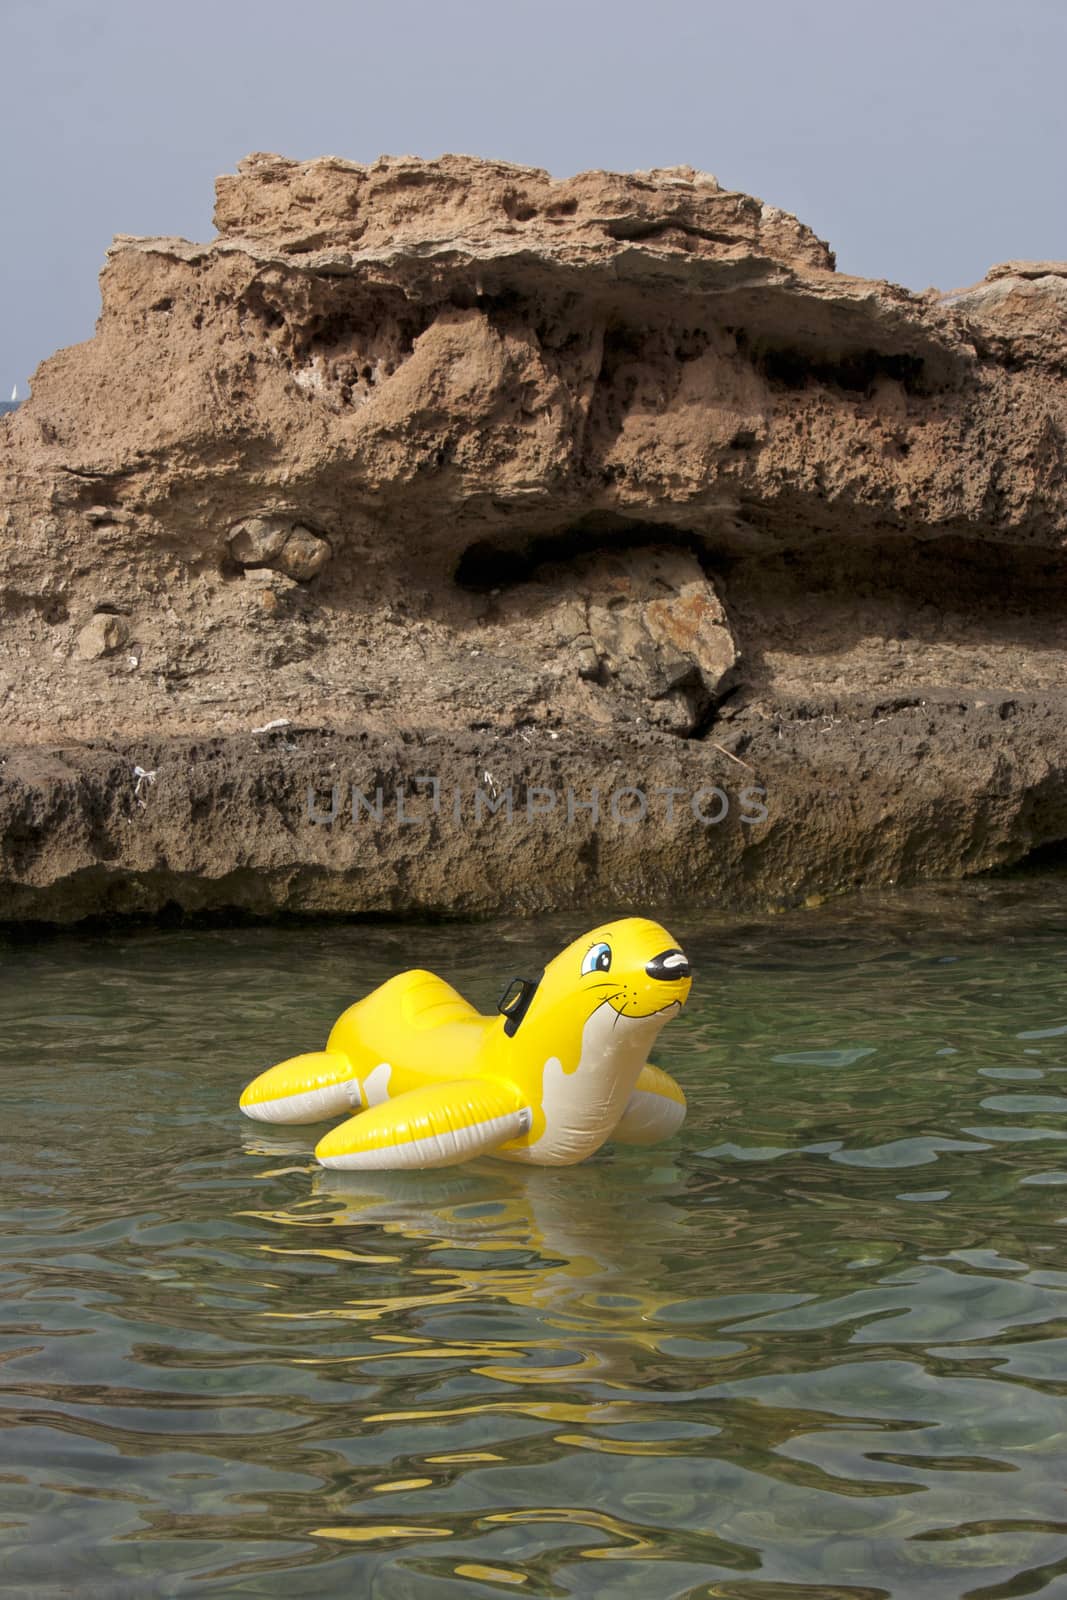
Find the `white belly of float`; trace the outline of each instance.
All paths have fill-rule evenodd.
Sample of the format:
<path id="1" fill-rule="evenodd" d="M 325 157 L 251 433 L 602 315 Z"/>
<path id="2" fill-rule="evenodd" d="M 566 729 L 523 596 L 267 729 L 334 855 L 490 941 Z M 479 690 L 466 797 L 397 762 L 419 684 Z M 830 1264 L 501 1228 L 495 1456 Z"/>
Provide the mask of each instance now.
<path id="1" fill-rule="evenodd" d="M 664 1023 L 678 1010 L 676 1006 L 650 1016 L 630 1017 L 616 1012 L 606 1001 L 592 1013 L 583 1030 L 580 1059 L 574 1072 L 566 1072 L 560 1059 L 552 1056 L 544 1064 L 542 1079 L 542 1106 L 546 1127 L 538 1140 L 526 1148 L 506 1152 L 513 1159 L 545 1165 L 570 1165 L 589 1157 L 608 1140 L 625 1111 L 653 1043 Z"/>

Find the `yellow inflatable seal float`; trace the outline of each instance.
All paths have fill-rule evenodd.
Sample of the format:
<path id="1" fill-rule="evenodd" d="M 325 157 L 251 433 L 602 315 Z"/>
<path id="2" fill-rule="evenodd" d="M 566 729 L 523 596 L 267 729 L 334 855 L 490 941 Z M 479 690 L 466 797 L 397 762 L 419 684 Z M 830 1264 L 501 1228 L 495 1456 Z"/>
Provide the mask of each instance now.
<path id="1" fill-rule="evenodd" d="M 342 1013 L 323 1051 L 297 1056 L 261 1074 L 244 1091 L 239 1106 L 250 1118 L 273 1123 L 315 1123 L 345 1112 L 355 1112 L 320 1141 L 314 1154 L 326 1168 L 357 1170 L 450 1167 L 486 1154 L 545 1166 L 570 1165 L 588 1157 L 609 1140 L 648 1145 L 673 1134 L 685 1119 L 685 1096 L 669 1074 L 647 1063 L 648 1052 L 664 1024 L 679 1012 L 692 987 L 690 963 L 664 928 L 649 919 L 627 918 L 598 928 L 562 951 L 537 978 L 515 978 L 505 990 L 495 1016 L 481 1015 L 441 978 L 416 969 L 393 977 Z"/>

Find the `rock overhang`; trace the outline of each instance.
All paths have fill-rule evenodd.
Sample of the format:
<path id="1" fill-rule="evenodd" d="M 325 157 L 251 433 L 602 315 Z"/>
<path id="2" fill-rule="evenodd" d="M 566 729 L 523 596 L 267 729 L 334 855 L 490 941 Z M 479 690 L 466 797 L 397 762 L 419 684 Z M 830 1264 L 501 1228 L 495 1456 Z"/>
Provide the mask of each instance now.
<path id="1" fill-rule="evenodd" d="M 708 779 L 775 774 L 784 803 L 772 846 L 739 834 L 716 866 L 717 835 L 686 834 L 677 881 L 747 895 L 965 869 L 1010 858 L 1065 832 L 1056 803 L 1058 663 L 1067 663 L 1062 617 L 1066 415 L 1062 263 L 1005 263 L 974 289 L 945 297 L 837 274 L 830 249 L 794 218 L 687 168 L 555 179 L 540 170 L 462 156 L 298 163 L 261 155 L 220 183 L 215 241 L 116 238 L 103 279 L 104 310 L 96 338 L 45 363 L 28 403 L 0 426 L 0 605 L 5 619 L 0 694 L 16 744 L 145 735 L 236 740 L 251 726 L 367 727 L 388 767 L 391 737 L 428 728 L 447 743 L 482 729 L 488 770 L 570 733 L 574 775 L 612 769 L 611 744 L 634 735 L 647 778 L 673 774 L 679 742 Z M 263 902 L 357 906 L 372 870 L 355 844 L 336 882 L 321 860 L 309 879 L 251 817 L 252 789 L 238 808 L 256 845 L 244 847 L 227 799 L 205 800 L 205 777 L 188 803 L 216 819 L 191 856 L 153 832 L 165 892 L 211 901 L 210 877 L 257 901 L 247 865 L 287 863 Z M 94 831 L 89 794 L 76 850 L 65 830 L 78 782 L 62 786 L 36 849 L 12 812 L 8 877 L 63 883 L 63 871 L 91 872 L 94 837 L 121 872 L 150 870 L 121 840 L 165 794 L 158 784 L 130 809 L 121 752 L 107 768 L 111 826 Z M 583 870 L 619 872 L 626 851 L 583 840 Z M 427 864 L 410 902 L 439 908 L 441 872 Z M 992 729 L 1011 729 L 1012 777 L 988 757 Z M 833 825 L 802 822 L 830 785 L 838 795 Z M 455 905 L 489 907 L 493 874 L 475 891 L 457 880 Z M 669 858 L 635 851 L 660 891 L 670 887 Z M 504 563 L 498 585 L 463 581 L 490 559 Z M 939 783 L 946 797 L 935 845 L 928 799 Z M 280 733 L 282 768 L 301 743 Z M 581 769 L 582 737 L 598 755 Z"/>

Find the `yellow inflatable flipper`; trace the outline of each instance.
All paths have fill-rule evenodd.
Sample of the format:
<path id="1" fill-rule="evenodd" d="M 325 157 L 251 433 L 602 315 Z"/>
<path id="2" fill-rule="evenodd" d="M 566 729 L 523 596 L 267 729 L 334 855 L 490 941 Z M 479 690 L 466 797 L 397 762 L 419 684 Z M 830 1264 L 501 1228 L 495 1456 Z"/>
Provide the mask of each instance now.
<path id="1" fill-rule="evenodd" d="M 353 1066 L 347 1054 L 330 1050 L 297 1055 L 262 1073 L 243 1091 L 239 1108 L 252 1119 L 273 1123 L 306 1124 L 320 1122 L 342 1113 L 351 1112 L 361 1104 L 361 1097 Z"/>
<path id="2" fill-rule="evenodd" d="M 684 1092 L 670 1074 L 651 1064 L 646 1064 L 639 1074 L 636 1086 L 627 1103 L 622 1116 L 609 1137 L 614 1141 L 631 1145 L 650 1145 L 672 1136 L 683 1124 L 687 1108 Z"/>
<path id="3" fill-rule="evenodd" d="M 452 1166 L 493 1151 L 530 1130 L 533 1113 L 518 1088 L 511 1082 L 486 1078 L 449 1081 L 410 1090 L 354 1116 L 325 1136 L 315 1149 L 316 1158 L 327 1168 L 346 1170 L 431 1168 Z"/>

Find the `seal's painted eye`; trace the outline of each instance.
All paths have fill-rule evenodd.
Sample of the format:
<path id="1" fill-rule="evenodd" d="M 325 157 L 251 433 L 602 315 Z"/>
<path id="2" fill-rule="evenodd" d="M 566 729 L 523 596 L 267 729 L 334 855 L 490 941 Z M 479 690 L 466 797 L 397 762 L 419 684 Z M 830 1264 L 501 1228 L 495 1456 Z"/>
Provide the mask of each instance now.
<path id="1" fill-rule="evenodd" d="M 581 973 L 585 975 L 595 971 L 607 972 L 611 966 L 611 949 L 607 943 L 597 943 L 587 952 L 582 962 Z"/>

